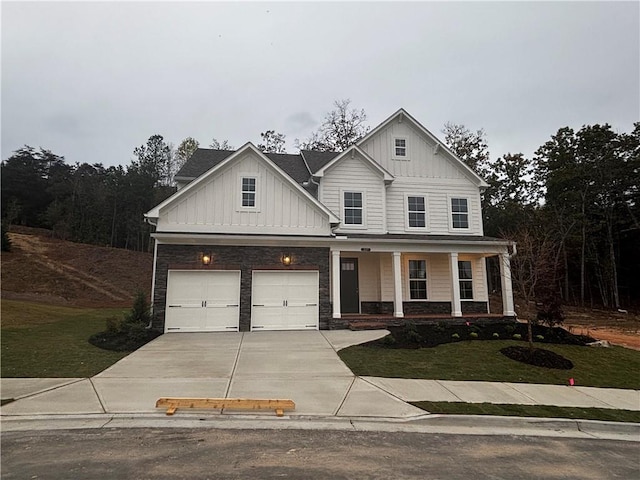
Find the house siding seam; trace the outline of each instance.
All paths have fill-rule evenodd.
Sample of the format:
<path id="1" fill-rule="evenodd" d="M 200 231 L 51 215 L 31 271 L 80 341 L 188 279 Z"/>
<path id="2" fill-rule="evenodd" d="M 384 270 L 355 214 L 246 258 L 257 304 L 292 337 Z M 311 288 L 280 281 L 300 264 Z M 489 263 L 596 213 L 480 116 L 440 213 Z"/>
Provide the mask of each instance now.
<path id="1" fill-rule="evenodd" d="M 239 327 L 240 331 L 249 331 L 251 326 L 251 305 L 252 271 L 268 269 L 297 270 L 304 269 L 319 271 L 319 329 L 329 329 L 332 311 L 329 296 L 330 287 L 329 272 L 329 248 L 319 247 L 286 247 L 229 246 L 213 245 L 179 245 L 159 244 L 157 250 L 157 263 L 153 301 L 154 312 L 152 329 L 164 332 L 168 272 L 170 268 L 202 270 L 200 259 L 202 252 L 211 253 L 213 262 L 207 269 L 213 270 L 234 268 L 241 271 L 240 304 L 240 312 Z M 294 261 L 290 268 L 282 266 L 280 260 L 284 252 L 289 253 Z"/>

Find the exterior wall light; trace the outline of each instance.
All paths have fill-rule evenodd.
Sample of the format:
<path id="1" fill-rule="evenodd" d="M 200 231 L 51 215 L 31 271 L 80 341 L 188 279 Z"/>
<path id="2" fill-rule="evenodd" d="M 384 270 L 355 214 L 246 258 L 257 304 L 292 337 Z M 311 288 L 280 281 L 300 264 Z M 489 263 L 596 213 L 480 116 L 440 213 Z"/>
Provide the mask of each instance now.
<path id="1" fill-rule="evenodd" d="M 209 265 L 211 262 L 211 256 L 208 254 L 203 254 L 201 260 L 203 265 Z"/>
<path id="2" fill-rule="evenodd" d="M 281 260 L 283 265 L 288 266 L 292 263 L 292 258 L 290 254 L 284 254 Z"/>

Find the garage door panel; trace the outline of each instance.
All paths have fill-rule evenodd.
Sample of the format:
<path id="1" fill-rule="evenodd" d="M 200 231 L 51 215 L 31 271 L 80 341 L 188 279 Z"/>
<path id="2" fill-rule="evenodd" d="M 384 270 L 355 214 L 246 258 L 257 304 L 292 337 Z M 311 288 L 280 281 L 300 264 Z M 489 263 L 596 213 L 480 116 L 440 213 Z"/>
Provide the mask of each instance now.
<path id="1" fill-rule="evenodd" d="M 165 321 L 165 331 L 238 331 L 239 313 L 240 271 L 190 271 L 170 270 L 168 274 L 167 293 L 167 305 Z"/>
<path id="2" fill-rule="evenodd" d="M 318 329 L 318 271 L 254 271 L 252 282 L 252 329 L 261 330 L 285 330 Z"/>

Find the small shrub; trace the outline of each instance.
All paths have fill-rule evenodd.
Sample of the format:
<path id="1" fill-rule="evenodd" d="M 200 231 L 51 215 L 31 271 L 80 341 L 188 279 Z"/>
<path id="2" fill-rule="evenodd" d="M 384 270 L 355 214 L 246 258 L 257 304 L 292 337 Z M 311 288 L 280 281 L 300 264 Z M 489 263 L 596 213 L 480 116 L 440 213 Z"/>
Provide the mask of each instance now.
<path id="1" fill-rule="evenodd" d="M 460 339 L 460 337 L 458 333 L 453 333 L 451 337 L 454 341 Z"/>
<path id="2" fill-rule="evenodd" d="M 9 237 L 8 236 L 7 228 L 6 228 L 4 223 L 2 223 L 1 226 L 1 251 L 5 251 L 7 252 L 11 251 L 11 241 Z"/>
<path id="3" fill-rule="evenodd" d="M 536 340 L 541 341 L 545 340 L 544 339 L 544 336 L 542 335 L 537 335 L 535 336 Z"/>
<path id="4" fill-rule="evenodd" d="M 513 334 L 512 338 L 515 340 L 520 340 L 522 339 L 522 335 L 520 334 Z"/>
<path id="5" fill-rule="evenodd" d="M 478 334 L 481 333 L 481 329 L 480 327 L 476 325 L 472 325 L 470 328 L 470 332 Z"/>
<path id="6" fill-rule="evenodd" d="M 515 329 L 515 325 L 508 325 L 506 326 L 505 327 L 505 332 L 508 334 L 506 335 L 511 335 L 514 333 Z"/>
<path id="7" fill-rule="evenodd" d="M 414 343 L 419 343 L 423 341 L 422 337 L 419 333 L 416 326 L 414 322 L 406 322 L 404 328 L 403 332 L 407 340 Z"/>
<path id="8" fill-rule="evenodd" d="M 106 319 L 106 327 L 105 331 L 111 334 L 116 333 L 120 331 L 120 327 L 121 321 L 117 318 L 112 316 Z"/>
<path id="9" fill-rule="evenodd" d="M 500 337 L 499 333 L 495 332 L 492 334 L 492 338 L 497 339 L 501 338 Z"/>
<path id="10" fill-rule="evenodd" d="M 381 341 L 381 344 L 385 346 L 392 346 L 396 344 L 396 339 L 392 336 L 394 335 L 388 335 L 384 337 L 383 337 Z"/>
<path id="11" fill-rule="evenodd" d="M 446 323 L 442 321 L 438 322 L 434 328 L 435 331 L 439 333 L 445 332 L 447 328 L 447 323 Z"/>
<path id="12" fill-rule="evenodd" d="M 474 332 L 471 332 L 469 336 L 473 339 L 477 339 L 479 335 L 477 332 L 473 331 Z"/>

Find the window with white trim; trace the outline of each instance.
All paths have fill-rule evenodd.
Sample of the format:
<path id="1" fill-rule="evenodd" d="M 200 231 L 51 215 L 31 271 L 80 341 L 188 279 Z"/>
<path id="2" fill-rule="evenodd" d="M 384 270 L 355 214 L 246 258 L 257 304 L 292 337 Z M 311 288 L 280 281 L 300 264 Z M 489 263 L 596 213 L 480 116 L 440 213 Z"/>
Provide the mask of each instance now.
<path id="1" fill-rule="evenodd" d="M 458 271 L 460 290 L 460 298 L 463 300 L 469 300 L 473 299 L 473 293 L 472 266 L 471 261 L 458 261 Z"/>
<path id="2" fill-rule="evenodd" d="M 452 227 L 452 228 L 457 229 L 469 229 L 469 217 L 468 200 L 465 198 L 451 198 Z"/>
<path id="3" fill-rule="evenodd" d="M 252 177 L 242 177 L 241 186 L 241 206 L 244 208 L 256 208 L 256 190 L 257 185 L 256 178 Z"/>
<path id="4" fill-rule="evenodd" d="M 410 299 L 415 300 L 427 300 L 427 285 L 426 264 L 426 260 L 409 260 L 408 264 L 409 276 L 409 289 Z"/>
<path id="5" fill-rule="evenodd" d="M 362 192 L 344 192 L 344 225 L 363 225 L 363 196 Z"/>
<path id="6" fill-rule="evenodd" d="M 407 156 L 407 140 L 403 138 L 395 138 L 393 147 L 394 149 L 394 157 L 397 158 L 406 158 Z"/>
<path id="7" fill-rule="evenodd" d="M 408 223 L 409 228 L 426 228 L 426 202 L 424 196 L 407 196 L 407 201 Z"/>

